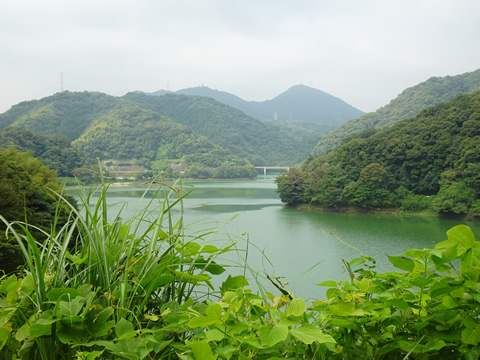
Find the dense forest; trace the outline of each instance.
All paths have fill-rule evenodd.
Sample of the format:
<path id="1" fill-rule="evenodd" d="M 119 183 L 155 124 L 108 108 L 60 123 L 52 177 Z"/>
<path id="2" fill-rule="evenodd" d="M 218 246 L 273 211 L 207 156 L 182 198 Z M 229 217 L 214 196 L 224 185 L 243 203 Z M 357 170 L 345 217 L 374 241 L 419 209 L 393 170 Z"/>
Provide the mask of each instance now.
<path id="1" fill-rule="evenodd" d="M 292 169 L 286 174 L 277 179 L 279 196 L 286 204 L 309 204 L 331 208 L 352 206 L 369 209 L 384 208 L 398 208 L 402 210 L 419 212 L 430 209 L 438 213 L 480 216 L 480 137 L 480 91 L 475 93 L 462 95 L 447 103 L 443 103 L 423 110 L 415 117 L 401 121 L 391 127 L 378 130 L 371 129 L 359 134 L 328 153 L 317 157 L 310 156 L 299 168 Z"/>
<path id="2" fill-rule="evenodd" d="M 292 165 L 300 162 L 305 158 L 322 135 L 333 129 L 333 127 L 308 124 L 287 123 L 278 121 L 262 122 L 226 105 L 206 97 L 166 94 L 159 97 L 146 95 L 138 93 L 129 93 L 124 98 L 151 110 L 166 116 L 174 121 L 185 125 L 217 144 L 229 150 L 236 155 L 246 158 L 252 163 L 259 166 L 272 164 L 279 165 Z"/>
<path id="3" fill-rule="evenodd" d="M 49 165 L 51 169 L 56 170 L 59 176 L 64 177 L 72 176 L 75 168 L 80 168 L 84 166 L 85 162 L 84 158 L 80 155 L 79 151 L 73 148 L 69 139 L 62 135 L 43 135 L 16 127 L 9 127 L 0 131 L 0 147 L 6 148 L 13 147 L 22 152 L 31 151 L 34 157 L 41 158 L 45 165 Z"/>
<path id="4" fill-rule="evenodd" d="M 314 156 L 326 153 L 329 150 L 339 145 L 342 139 L 347 139 L 356 132 L 362 131 L 366 129 L 379 128 L 392 125 L 401 120 L 415 116 L 423 109 L 437 104 L 446 102 L 461 94 L 474 92 L 473 91 L 480 90 L 480 69 L 476 71 L 454 76 L 438 77 L 433 77 L 421 83 L 406 89 L 388 104 L 382 107 L 375 112 L 366 114 L 357 119 L 351 120 L 338 127 L 319 141 L 313 152 Z"/>
<path id="5" fill-rule="evenodd" d="M 53 192 L 61 193 L 62 185 L 58 185 L 56 172 L 52 170 L 29 152 L 20 152 L 12 148 L 0 152 L 0 215 L 8 222 L 24 221 L 27 219 L 30 233 L 39 241 L 46 237 L 42 231 L 51 231 L 56 225 L 61 226 L 67 222 L 66 215 L 62 210 Z M 0 220 L 0 271 L 10 272 L 22 265 L 24 260 L 19 245 L 13 238 L 6 239 L 6 223 Z M 68 198 L 71 203 L 75 203 L 74 199 Z"/>
<path id="6" fill-rule="evenodd" d="M 174 93 L 179 94 L 209 97 L 239 110 L 250 116 L 263 121 L 274 120 L 293 122 L 306 122 L 335 127 L 360 116 L 364 113 L 338 98 L 317 89 L 303 85 L 296 85 L 274 98 L 269 100 L 261 101 L 246 101 L 234 95 L 229 93 L 208 88 L 204 86 L 185 89 L 180 90 Z M 170 92 L 164 90 L 160 90 L 151 94 L 161 96 Z"/>

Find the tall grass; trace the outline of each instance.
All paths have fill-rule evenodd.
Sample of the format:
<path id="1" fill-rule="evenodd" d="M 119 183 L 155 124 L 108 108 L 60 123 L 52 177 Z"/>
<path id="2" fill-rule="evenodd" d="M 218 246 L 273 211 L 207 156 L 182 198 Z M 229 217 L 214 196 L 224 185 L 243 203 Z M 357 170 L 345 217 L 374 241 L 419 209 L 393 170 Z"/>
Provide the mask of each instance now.
<path id="1" fill-rule="evenodd" d="M 149 185 L 135 207 L 132 215 L 122 219 L 125 204 L 113 213 L 107 202 L 108 185 L 102 185 L 98 190 L 79 191 L 80 209 L 72 205 L 59 194 L 58 211 L 69 211 L 69 221 L 61 227 L 54 221 L 50 232 L 43 232 L 47 240 L 39 241 L 32 236 L 31 227 L 24 223 L 8 224 L 4 218 L 0 217 L 8 226 L 7 232 L 19 245 L 25 258 L 24 275 L 32 279 L 34 291 L 26 294 L 32 306 L 22 314 L 22 308 L 17 308 L 15 316 L 11 316 L 11 321 L 17 321 L 19 329 L 28 318 L 30 324 L 49 311 L 56 312 L 61 301 L 69 301 L 82 293 L 84 308 L 113 309 L 112 319 L 115 324 L 125 320 L 133 324 L 135 329 L 141 329 L 146 314 L 150 316 L 161 315 L 162 305 L 175 303 L 171 307 L 181 307 L 205 296 L 214 289 L 210 281 L 213 275 L 221 274 L 225 269 L 214 261 L 218 256 L 232 249 L 233 241 L 219 248 L 207 242 L 216 229 L 191 233 L 184 225 L 184 198 L 191 192 L 183 189 L 182 182 L 178 181 L 172 185 L 153 183 Z M 55 335 L 56 328 L 55 315 L 45 321 L 49 321 L 51 337 L 40 336 L 35 338 L 35 343 L 30 351 L 39 359 L 56 359 L 61 353 L 66 359 L 71 348 L 60 350 L 63 345 Z M 154 192 L 146 206 L 140 206 L 147 197 L 147 192 Z M 98 196 L 97 200 L 92 203 L 92 199 Z"/>

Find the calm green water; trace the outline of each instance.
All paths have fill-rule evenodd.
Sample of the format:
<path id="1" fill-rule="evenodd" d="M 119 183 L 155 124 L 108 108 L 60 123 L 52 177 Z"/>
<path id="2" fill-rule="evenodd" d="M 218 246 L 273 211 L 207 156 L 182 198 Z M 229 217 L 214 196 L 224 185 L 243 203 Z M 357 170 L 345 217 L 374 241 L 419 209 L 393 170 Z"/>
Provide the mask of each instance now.
<path id="1" fill-rule="evenodd" d="M 193 191 L 185 200 L 185 222 L 192 232 L 221 227 L 217 234 L 209 240 L 218 245 L 236 239 L 239 248 L 246 249 L 248 240 L 248 264 L 262 275 L 285 276 L 283 280 L 289 282 L 288 289 L 293 291 L 295 295 L 307 298 L 321 298 L 325 289 L 312 285 L 331 279 L 346 279 L 347 275 L 342 272 L 341 259 L 349 260 L 359 255 L 356 251 L 337 240 L 330 232 L 363 252 L 377 259 L 377 267 L 383 271 L 391 269 L 385 254 L 397 255 L 411 248 L 434 247 L 436 243 L 446 239 L 446 230 L 461 223 L 469 225 L 477 236 L 480 232 L 480 223 L 438 219 L 430 217 L 378 215 L 344 214 L 300 211 L 282 208 L 282 204 L 275 194 L 276 187 L 272 178 L 260 178 L 250 181 L 198 181 L 187 183 L 185 188 L 190 189 L 193 185 Z M 133 212 L 145 190 L 145 187 L 111 187 L 109 191 L 109 202 L 115 208 L 119 209 L 121 204 L 127 204 L 122 214 L 126 217 Z M 244 262 L 246 252 L 240 252 L 233 258 L 227 259 L 239 264 Z M 139 204 L 145 204 L 152 199 L 153 189 Z M 243 269 L 231 269 L 232 273 L 243 273 Z"/>

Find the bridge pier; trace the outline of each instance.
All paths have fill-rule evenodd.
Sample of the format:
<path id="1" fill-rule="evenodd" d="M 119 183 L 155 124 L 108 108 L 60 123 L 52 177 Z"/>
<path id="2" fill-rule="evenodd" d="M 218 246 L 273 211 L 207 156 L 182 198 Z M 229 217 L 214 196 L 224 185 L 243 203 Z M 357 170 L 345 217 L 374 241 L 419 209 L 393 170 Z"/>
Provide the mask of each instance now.
<path id="1" fill-rule="evenodd" d="M 288 171 L 289 169 L 289 167 L 275 166 L 257 166 L 254 168 L 259 169 L 263 169 L 263 173 L 265 178 L 267 174 L 267 169 L 278 170 L 284 170 Z"/>

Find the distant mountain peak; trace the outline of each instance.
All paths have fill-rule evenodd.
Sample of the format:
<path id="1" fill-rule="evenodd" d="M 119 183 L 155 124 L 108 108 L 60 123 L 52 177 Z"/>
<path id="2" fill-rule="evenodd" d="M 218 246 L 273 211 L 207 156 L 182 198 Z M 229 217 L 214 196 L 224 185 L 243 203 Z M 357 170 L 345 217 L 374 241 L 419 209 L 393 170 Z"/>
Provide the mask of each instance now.
<path id="1" fill-rule="evenodd" d="M 284 92 L 272 99 L 259 102 L 255 101 L 246 101 L 235 95 L 230 93 L 210 88 L 206 86 L 199 86 L 180 90 L 175 93 L 193 96 L 200 96 L 211 97 L 217 101 L 235 108 L 259 120 L 275 120 L 301 122 L 308 122 L 333 126 L 337 126 L 347 121 L 360 116 L 364 113 L 340 99 L 320 90 L 302 84 L 298 84 L 291 87 Z M 168 92 L 161 90 L 150 94 L 151 95 L 163 95 Z"/>

